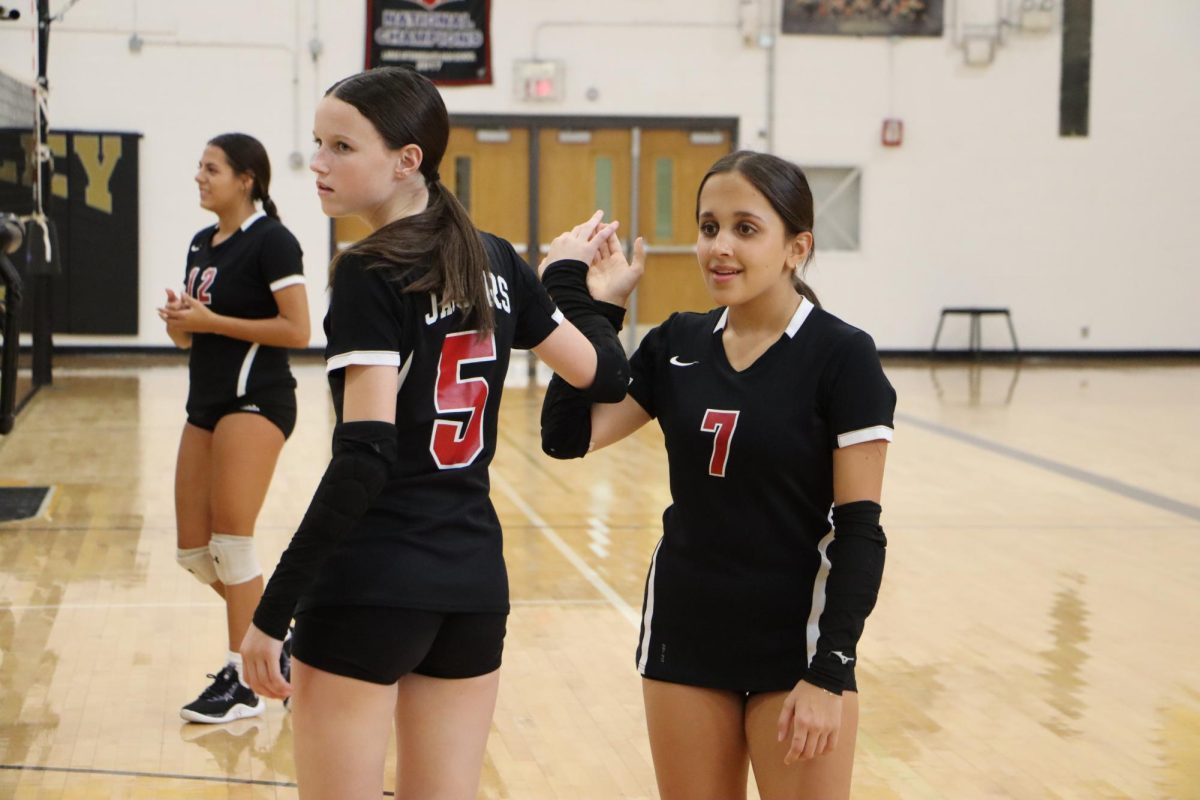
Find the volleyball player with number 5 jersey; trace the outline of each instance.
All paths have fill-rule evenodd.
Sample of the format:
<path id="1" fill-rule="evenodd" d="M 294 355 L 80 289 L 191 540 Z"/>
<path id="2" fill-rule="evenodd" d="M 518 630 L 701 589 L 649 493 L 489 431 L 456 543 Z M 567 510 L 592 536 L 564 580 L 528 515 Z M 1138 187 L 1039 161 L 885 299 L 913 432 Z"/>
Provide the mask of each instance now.
<path id="1" fill-rule="evenodd" d="M 497 689 L 509 601 L 499 522 L 490 501 L 488 467 L 495 451 L 501 394 L 512 348 L 530 348 L 595 400 L 619 401 L 628 387 L 628 363 L 612 328 L 597 325 L 594 342 L 561 316 L 532 271 L 505 240 L 478 232 L 437 172 L 450 135 L 447 111 L 433 83 L 411 70 L 392 67 L 363 72 L 334 84 L 318 104 L 313 128 L 317 149 L 311 161 L 323 210 L 330 216 L 358 216 L 373 232 L 333 261 L 325 361 L 337 419 L 330 462 L 304 518 L 271 578 L 241 649 L 251 687 L 270 697 L 292 696 L 297 780 L 304 798 L 378 798 L 382 793 L 386 748 L 394 722 L 397 744 L 398 797 L 475 798 Z M 561 255 L 589 262 L 614 229 L 594 219 L 587 234 Z M 279 675 L 278 654 L 292 614 L 296 617 L 291 686 Z"/>
<path id="2" fill-rule="evenodd" d="M 708 313 L 677 313 L 648 333 L 630 360 L 632 380 L 627 398 L 616 404 L 595 403 L 557 378 L 552 381 L 543 410 L 543 447 L 549 454 L 566 459 L 611 444 L 655 418 L 663 429 L 673 502 L 663 515 L 663 535 L 649 566 L 636 664 L 641 674 L 651 747 L 663 800 L 744 798 L 749 767 L 764 798 L 849 798 L 857 722 L 856 645 L 880 587 L 886 541 L 879 520 L 885 454 L 892 435 L 895 394 L 884 374 L 871 337 L 820 308 L 801 274 L 812 252 L 813 203 L 801 169 L 774 156 L 740 151 L 717 161 L 701 183 L 697 201 L 697 254 L 703 278 L 717 307 Z M 594 309 L 617 326 L 631 288 L 617 242 L 610 241 L 589 268 Z"/>

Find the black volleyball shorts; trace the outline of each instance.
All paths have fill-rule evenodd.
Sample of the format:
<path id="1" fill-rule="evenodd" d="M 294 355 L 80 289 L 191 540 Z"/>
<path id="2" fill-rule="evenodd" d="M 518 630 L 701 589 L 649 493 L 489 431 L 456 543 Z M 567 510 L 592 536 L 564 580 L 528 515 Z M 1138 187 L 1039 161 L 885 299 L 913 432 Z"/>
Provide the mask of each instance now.
<path id="1" fill-rule="evenodd" d="M 331 606 L 306 609 L 296 617 L 292 654 L 306 665 L 331 673 L 383 685 L 392 685 L 409 672 L 442 679 L 460 679 L 480 676 L 494 671 L 500 667 L 508 613 L 460 613 L 371 606 Z"/>

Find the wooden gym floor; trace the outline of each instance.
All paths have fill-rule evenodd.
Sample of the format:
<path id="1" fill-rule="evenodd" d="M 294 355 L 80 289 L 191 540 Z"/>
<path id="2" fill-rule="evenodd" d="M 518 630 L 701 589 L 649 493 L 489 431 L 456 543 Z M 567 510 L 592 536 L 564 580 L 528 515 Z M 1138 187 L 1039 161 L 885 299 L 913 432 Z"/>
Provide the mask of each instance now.
<path id="1" fill-rule="evenodd" d="M 900 401 L 883 502 L 890 549 L 884 588 L 860 650 L 862 710 L 854 798 L 1200 798 L 1200 466 L 1200 364 L 927 364 L 902 362 L 887 365 Z M 0 526 L 0 798 L 295 798 L 289 716 L 274 702 L 262 718 L 220 726 L 186 725 L 177 713 L 223 662 L 224 622 L 219 604 L 174 563 L 172 474 L 187 374 L 179 358 L 60 357 L 53 386 L 38 394 L 0 445 L 0 484 L 54 486 L 45 514 Z M 514 604 L 481 798 L 600 800 L 656 796 L 633 657 L 644 573 L 669 496 L 658 428 L 580 462 L 553 463 L 537 447 L 540 390 L 511 387 L 506 394 L 492 493 L 504 526 Z M 300 424 L 286 447 L 258 526 L 259 553 L 269 568 L 293 530 L 326 463 L 331 420 L 321 365 L 300 360 Z"/>

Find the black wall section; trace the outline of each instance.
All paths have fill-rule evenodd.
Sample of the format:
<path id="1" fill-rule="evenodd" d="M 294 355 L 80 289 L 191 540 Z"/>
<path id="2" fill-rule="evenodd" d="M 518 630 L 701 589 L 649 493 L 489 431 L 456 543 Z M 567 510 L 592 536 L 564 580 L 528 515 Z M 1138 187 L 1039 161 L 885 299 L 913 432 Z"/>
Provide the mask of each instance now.
<path id="1" fill-rule="evenodd" d="M 1089 131 L 1090 75 L 1093 8 L 1092 0 L 1065 0 L 1063 10 L 1062 68 L 1060 94 L 1060 136 L 1087 136 Z"/>
<path id="2" fill-rule="evenodd" d="M 50 147 L 54 155 L 51 198 L 47 210 L 57 229 L 52 257 L 54 332 L 77 334 L 134 334 L 138 333 L 139 213 L 138 187 L 140 134 L 104 132 L 57 131 L 50 133 Z M 26 305 L 23 330 L 30 330 L 32 308 Z M 179 275 L 183 274 L 185 242 L 180 244 Z"/>

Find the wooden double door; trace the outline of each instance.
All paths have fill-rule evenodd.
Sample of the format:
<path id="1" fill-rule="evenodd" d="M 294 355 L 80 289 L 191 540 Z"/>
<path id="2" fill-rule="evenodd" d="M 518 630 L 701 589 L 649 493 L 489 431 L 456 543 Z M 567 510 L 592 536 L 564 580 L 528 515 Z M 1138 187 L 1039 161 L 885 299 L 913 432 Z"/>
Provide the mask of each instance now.
<path id="1" fill-rule="evenodd" d="M 478 227 L 506 238 L 532 265 L 538 262 L 555 236 L 603 209 L 607 220 L 620 219 L 622 240 L 628 248 L 637 235 L 645 238 L 649 255 L 648 270 L 634 299 L 635 319 L 641 324 L 656 324 L 676 310 L 705 310 L 712 305 L 700 276 L 695 257 L 695 192 L 710 164 L 730 151 L 737 131 L 733 120 L 665 127 L 660 119 L 644 125 L 630 122 L 556 120 L 553 126 L 529 120 L 475 118 L 455 124 L 439 173 L 464 204 Z M 335 224 L 336 241 L 344 245 L 366 232 L 350 220 Z"/>

